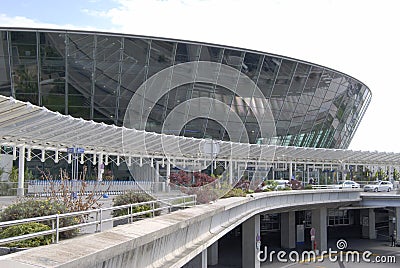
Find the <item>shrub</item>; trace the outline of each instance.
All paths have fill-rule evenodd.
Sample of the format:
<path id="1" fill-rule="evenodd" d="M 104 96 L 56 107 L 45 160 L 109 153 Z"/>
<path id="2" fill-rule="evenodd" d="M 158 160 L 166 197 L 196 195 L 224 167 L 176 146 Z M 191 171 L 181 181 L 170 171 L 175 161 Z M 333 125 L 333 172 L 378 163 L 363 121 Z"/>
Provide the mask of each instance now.
<path id="1" fill-rule="evenodd" d="M 221 198 L 237 197 L 244 197 L 246 196 L 246 192 L 243 190 L 239 188 L 234 188 L 232 189 Z"/>
<path id="2" fill-rule="evenodd" d="M 11 226 L 4 229 L 0 232 L 0 237 L 1 239 L 18 236 L 22 235 L 35 233 L 43 231 L 50 230 L 51 228 L 44 224 L 32 222 L 31 223 L 27 223 L 19 225 Z M 51 235 L 46 235 L 44 236 L 40 236 L 33 238 L 21 241 L 14 242 L 4 245 L 10 247 L 17 247 L 21 248 L 30 247 L 35 247 L 43 245 L 47 245 L 52 242 Z"/>
<path id="3" fill-rule="evenodd" d="M 118 206 L 122 205 L 133 204 L 150 201 L 154 200 L 155 199 L 146 194 L 142 193 L 137 193 L 133 191 L 129 191 L 125 193 L 114 198 L 113 202 L 113 206 Z M 147 205 L 134 206 L 133 209 L 133 213 L 151 210 L 152 208 L 151 204 Z M 116 217 L 129 214 L 129 212 L 130 208 L 124 208 L 126 209 L 122 209 L 114 210 L 112 213 L 113 216 Z M 145 217 L 150 217 L 152 213 L 148 213 L 148 214 L 141 215 Z M 159 204 L 155 203 L 154 207 L 159 209 Z M 155 215 L 160 215 L 160 211 L 156 211 Z"/>
<path id="4" fill-rule="evenodd" d="M 57 214 L 65 213 L 67 208 L 60 203 L 55 202 L 51 202 L 47 200 L 35 200 L 26 200 L 18 202 L 9 206 L 2 211 L 0 215 L 0 221 L 7 221 L 23 219 Z"/>
<path id="5" fill-rule="evenodd" d="M 276 189 L 278 185 L 278 183 L 274 180 L 265 180 L 262 184 L 263 187 L 266 186 L 264 189 L 264 191 L 272 191 Z"/>
<path id="6" fill-rule="evenodd" d="M 304 186 L 304 189 L 309 190 L 309 189 L 313 189 L 313 186 L 310 184 L 308 184 Z"/>
<path id="7" fill-rule="evenodd" d="M 26 200 L 23 200 L 9 206 L 3 210 L 0 214 L 0 221 L 7 221 L 18 220 L 27 218 L 31 218 L 44 216 L 67 213 L 67 208 L 62 203 L 48 200 L 41 200 L 30 199 Z M 60 219 L 60 227 L 69 226 L 78 222 L 78 219 L 72 217 Z M 68 238 L 76 234 L 78 230 L 72 230 L 61 233 L 60 238 Z M 51 227 L 51 221 L 45 221 L 44 224 Z"/>

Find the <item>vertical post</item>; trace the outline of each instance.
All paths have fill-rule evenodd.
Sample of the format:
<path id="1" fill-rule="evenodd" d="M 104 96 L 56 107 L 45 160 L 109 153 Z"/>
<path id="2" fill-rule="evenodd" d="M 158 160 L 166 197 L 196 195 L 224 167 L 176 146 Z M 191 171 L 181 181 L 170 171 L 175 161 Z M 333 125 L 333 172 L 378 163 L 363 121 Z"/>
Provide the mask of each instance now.
<path id="1" fill-rule="evenodd" d="M 212 245 L 207 248 L 207 261 L 209 265 L 217 265 L 218 263 L 218 241 L 217 241 L 212 244 Z"/>
<path id="2" fill-rule="evenodd" d="M 394 230 L 396 230 L 396 238 L 397 244 L 400 244 L 400 207 L 396 207 L 395 210 L 395 226 Z"/>
<path id="3" fill-rule="evenodd" d="M 229 185 L 233 185 L 233 162 L 231 159 L 229 162 Z"/>
<path id="4" fill-rule="evenodd" d="M 55 223 L 53 218 L 51 222 L 52 224 L 52 230 L 56 229 L 55 228 Z M 53 245 L 55 241 L 55 236 L 53 232 L 52 234 L 52 241 Z"/>
<path id="5" fill-rule="evenodd" d="M 99 154 L 98 165 L 98 176 L 97 174 L 98 181 L 102 181 L 102 175 L 104 171 L 103 156 L 102 154 Z"/>
<path id="6" fill-rule="evenodd" d="M 291 180 L 293 176 L 292 163 L 291 161 L 289 164 L 289 182 Z"/>
<path id="7" fill-rule="evenodd" d="M 272 172 L 272 180 L 275 180 L 275 163 L 273 163 L 271 168 Z"/>
<path id="8" fill-rule="evenodd" d="M 19 146 L 19 158 L 18 177 L 18 181 L 17 196 L 24 196 L 24 179 L 25 161 L 25 146 L 21 146 L 20 148 Z"/>
<path id="9" fill-rule="evenodd" d="M 204 249 L 201 253 L 201 267 L 203 268 L 207 268 L 208 264 L 207 266 L 207 249 Z"/>
<path id="10" fill-rule="evenodd" d="M 315 228 L 315 240 L 317 244 L 317 248 L 320 252 L 322 251 L 326 251 L 327 249 L 327 208 L 321 207 L 323 208 L 313 209 L 312 212 L 312 227 Z"/>
<path id="11" fill-rule="evenodd" d="M 171 175 L 170 165 L 171 165 L 169 161 L 168 161 L 166 165 L 166 188 L 167 192 L 169 192 L 170 186 L 170 173 Z"/>
<path id="12" fill-rule="evenodd" d="M 156 170 L 155 179 L 154 192 L 158 192 L 159 188 L 158 187 L 160 181 L 159 168 L 159 164 L 160 163 L 156 162 Z"/>
<path id="13" fill-rule="evenodd" d="M 243 223 L 242 224 L 242 267 L 249 267 L 260 268 L 260 261 L 257 257 L 258 253 L 257 244 L 257 239 L 260 235 L 260 216 L 259 214 L 252 217 Z"/>
<path id="14" fill-rule="evenodd" d="M 368 219 L 369 225 L 368 229 L 369 235 L 368 234 L 369 239 L 375 239 L 377 238 L 376 231 L 376 224 L 375 213 L 374 208 L 370 208 L 369 210 L 368 208 Z"/>
<path id="15" fill-rule="evenodd" d="M 210 175 L 212 176 L 214 172 L 214 163 L 213 165 L 214 161 L 214 157 L 213 153 L 214 155 L 214 149 L 213 151 L 214 147 L 214 142 L 212 138 L 211 140 L 211 173 Z"/>
<path id="16" fill-rule="evenodd" d="M 295 218 L 295 214 L 294 210 L 289 212 L 285 212 L 280 214 L 281 226 L 281 247 L 283 248 L 290 249 L 294 249 L 296 246 L 296 231 Z"/>
<path id="17" fill-rule="evenodd" d="M 59 214 L 56 214 L 56 243 L 60 242 L 59 241 L 59 226 L 60 228 L 59 223 Z"/>

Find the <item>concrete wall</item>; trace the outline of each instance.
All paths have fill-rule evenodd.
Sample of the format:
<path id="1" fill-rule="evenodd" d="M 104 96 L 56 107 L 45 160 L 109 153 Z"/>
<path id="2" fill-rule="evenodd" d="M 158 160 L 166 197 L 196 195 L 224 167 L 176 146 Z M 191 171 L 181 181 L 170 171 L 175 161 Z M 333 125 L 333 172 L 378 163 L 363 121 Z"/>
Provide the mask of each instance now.
<path id="1" fill-rule="evenodd" d="M 0 267 L 50 267 L 172 267 L 181 267 L 234 228 L 251 217 L 264 211 L 286 209 L 294 207 L 301 209 L 332 204 L 336 206 L 360 201 L 360 192 L 343 190 L 327 190 L 323 191 L 305 190 L 304 191 L 276 192 L 255 194 L 247 197 L 222 199 L 207 205 L 201 205 L 169 214 L 120 226 L 104 232 L 80 237 L 63 241 L 58 244 L 40 247 L 8 256 L 0 257 Z"/>

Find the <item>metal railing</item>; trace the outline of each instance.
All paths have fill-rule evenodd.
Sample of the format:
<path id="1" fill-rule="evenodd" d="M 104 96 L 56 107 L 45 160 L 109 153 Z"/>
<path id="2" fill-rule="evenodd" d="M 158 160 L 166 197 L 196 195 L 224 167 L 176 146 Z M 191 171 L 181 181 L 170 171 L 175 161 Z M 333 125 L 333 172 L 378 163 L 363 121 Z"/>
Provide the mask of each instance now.
<path id="1" fill-rule="evenodd" d="M 169 198 L 160 200 L 155 200 L 112 207 L 95 209 L 68 213 L 51 215 L 3 222 L 0 222 L 0 228 L 4 228 L 18 225 L 26 223 L 39 222 L 51 222 L 51 229 L 44 231 L 12 237 L 0 239 L 0 245 L 2 245 L 13 242 L 21 241 L 45 235 L 52 235 L 52 243 L 59 243 L 60 233 L 71 230 L 75 230 L 81 228 L 91 226 L 95 226 L 95 232 L 102 232 L 104 223 L 127 219 L 129 224 L 141 217 L 147 216 L 154 217 L 159 212 L 164 212 L 169 213 L 176 209 L 182 209 L 196 205 L 196 195 L 189 195 Z M 68 226 L 59 226 L 62 219 L 75 218 L 79 217 L 84 220 Z M 111 216 L 112 212 L 126 209 L 127 214 L 116 217 Z M 135 208 L 140 206 L 148 206 L 150 209 L 138 212 L 133 212 Z M 109 217 L 104 218 L 107 211 L 109 213 Z"/>
<path id="2" fill-rule="evenodd" d="M 48 196 L 52 195 L 52 192 L 59 192 L 62 187 L 68 187 L 72 191 L 77 192 L 81 192 L 82 188 L 83 188 L 82 184 L 85 183 L 85 194 L 90 193 L 102 194 L 106 193 L 109 195 L 118 195 L 123 194 L 128 191 L 133 191 L 138 193 L 145 192 L 153 193 L 154 192 L 165 191 L 166 187 L 166 182 L 138 181 L 119 181 L 115 180 L 109 181 L 85 180 L 67 180 L 69 181 L 53 180 L 49 181 L 45 180 L 30 180 L 28 186 L 27 195 L 40 196 Z"/>

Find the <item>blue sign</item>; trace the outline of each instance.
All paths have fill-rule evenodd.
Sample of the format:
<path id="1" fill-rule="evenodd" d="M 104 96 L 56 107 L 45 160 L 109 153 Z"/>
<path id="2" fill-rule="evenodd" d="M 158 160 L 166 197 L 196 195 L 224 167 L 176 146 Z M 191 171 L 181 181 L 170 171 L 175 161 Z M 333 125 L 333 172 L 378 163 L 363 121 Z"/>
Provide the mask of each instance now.
<path id="1" fill-rule="evenodd" d="M 83 154 L 84 152 L 84 148 L 68 148 L 67 151 L 68 153 L 73 154 Z"/>

